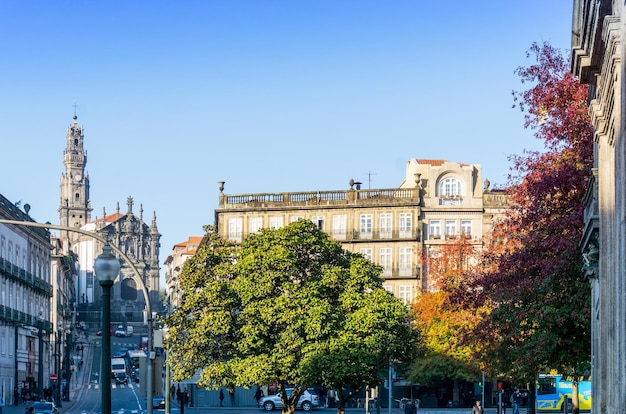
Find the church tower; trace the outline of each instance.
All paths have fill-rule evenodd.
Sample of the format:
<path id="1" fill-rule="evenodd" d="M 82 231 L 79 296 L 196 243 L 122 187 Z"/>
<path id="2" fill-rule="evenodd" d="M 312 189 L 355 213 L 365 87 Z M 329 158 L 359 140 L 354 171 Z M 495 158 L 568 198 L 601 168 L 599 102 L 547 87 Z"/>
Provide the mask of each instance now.
<path id="1" fill-rule="evenodd" d="M 73 227 L 80 228 L 91 221 L 91 207 L 89 197 L 89 178 L 85 170 L 87 159 L 87 154 L 83 146 L 84 141 L 83 128 L 78 125 L 76 115 L 74 115 L 72 124 L 67 128 L 67 145 L 64 151 L 64 158 L 65 172 L 61 175 L 60 190 L 60 200 L 59 211 L 60 225 L 68 227 Z M 61 231 L 61 238 L 67 239 L 73 244 L 79 237 L 78 233 L 69 233 L 65 231 Z"/>

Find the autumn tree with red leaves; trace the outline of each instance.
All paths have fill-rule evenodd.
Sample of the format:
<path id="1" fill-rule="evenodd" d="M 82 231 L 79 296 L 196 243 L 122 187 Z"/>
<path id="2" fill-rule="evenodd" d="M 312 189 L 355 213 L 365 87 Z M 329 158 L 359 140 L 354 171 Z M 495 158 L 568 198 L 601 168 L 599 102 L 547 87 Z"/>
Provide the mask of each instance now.
<path id="1" fill-rule="evenodd" d="M 466 335 L 472 331 L 483 317 L 482 310 L 468 307 L 465 302 L 457 300 L 463 296 L 457 293 L 471 288 L 468 283 L 480 256 L 472 242 L 461 236 L 458 240 L 450 242 L 430 251 L 423 259 L 428 268 L 429 289 L 421 294 L 413 306 L 415 325 L 420 339 L 417 359 L 411 365 L 409 375 L 410 380 L 423 384 L 437 384 L 444 380 L 457 380 L 474 381 L 480 377 L 481 368 L 480 363 L 474 356 L 476 347 L 464 340 Z"/>
<path id="2" fill-rule="evenodd" d="M 582 271 L 582 261 L 579 247 L 583 226 L 583 198 L 591 172 L 593 131 L 587 108 L 587 91 L 569 71 L 567 61 L 558 50 L 546 43 L 541 45 L 534 43 L 526 56 L 536 59 L 533 65 L 518 68 L 516 72 L 530 88 L 522 92 L 513 92 L 515 103 L 525 114 L 525 127 L 535 129 L 535 137 L 545 142 L 545 151 L 531 151 L 511 158 L 513 162 L 510 187 L 508 192 L 512 205 L 505 218 L 494 226 L 493 239 L 485 255 L 485 273 L 479 284 L 485 303 L 493 307 L 492 312 L 478 326 L 474 334 L 486 348 L 481 359 L 489 362 L 492 373 L 506 374 L 517 381 L 533 381 L 538 373 L 554 370 L 577 377 L 588 367 L 590 356 L 590 287 Z"/>

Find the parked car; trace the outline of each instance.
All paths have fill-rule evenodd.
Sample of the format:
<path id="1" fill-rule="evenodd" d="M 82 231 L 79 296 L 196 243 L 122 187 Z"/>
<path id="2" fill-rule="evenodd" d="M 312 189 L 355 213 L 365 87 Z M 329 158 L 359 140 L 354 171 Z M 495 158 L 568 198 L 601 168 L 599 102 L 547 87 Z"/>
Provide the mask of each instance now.
<path id="1" fill-rule="evenodd" d="M 306 389 L 297 403 L 296 409 L 301 409 L 304 411 L 309 411 L 319 407 L 319 396 L 315 394 L 313 389 Z M 282 409 L 282 402 L 279 394 L 262 397 L 259 401 L 259 407 L 264 409 L 266 411 L 271 411 L 275 409 Z M 293 392 L 293 388 L 287 388 L 286 391 L 288 397 Z"/>
<path id="2" fill-rule="evenodd" d="M 50 402 L 42 401 L 38 402 L 35 402 L 32 407 L 33 407 L 34 411 L 35 414 L 53 414 L 58 412 L 58 411 L 54 403 Z"/>

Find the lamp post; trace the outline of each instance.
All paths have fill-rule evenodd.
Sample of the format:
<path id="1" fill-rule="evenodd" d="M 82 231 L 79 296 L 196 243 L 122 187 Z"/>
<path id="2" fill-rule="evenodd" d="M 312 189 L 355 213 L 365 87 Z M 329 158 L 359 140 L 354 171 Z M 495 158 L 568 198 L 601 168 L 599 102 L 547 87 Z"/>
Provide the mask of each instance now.
<path id="1" fill-rule="evenodd" d="M 61 385 L 61 381 L 62 375 L 60 374 L 61 368 L 61 355 L 62 347 L 60 341 L 61 341 L 63 326 L 62 322 L 60 322 L 56 333 L 55 350 L 55 372 L 57 380 L 56 379 L 55 398 L 56 406 L 60 408 L 62 407 Z"/>
<path id="2" fill-rule="evenodd" d="M 171 399 L 170 401 L 171 391 L 170 379 L 171 377 L 169 359 L 167 353 L 164 354 L 165 358 L 165 414 L 171 414 Z M 167 326 L 163 328 L 165 339 L 169 338 L 168 332 L 169 330 Z"/>
<path id="3" fill-rule="evenodd" d="M 38 349 L 39 353 L 38 358 L 38 400 L 43 400 L 43 384 L 44 380 L 43 369 L 43 333 L 43 308 L 40 308 L 39 312 L 38 321 Z"/>
<path id="4" fill-rule="evenodd" d="M 144 297 L 147 314 L 148 330 L 148 348 L 149 358 L 147 368 L 147 377 L 146 379 L 147 393 L 150 396 L 147 401 L 151 401 L 154 392 L 153 363 L 153 331 L 152 308 L 148 291 L 139 271 L 132 261 L 117 247 L 113 245 L 108 248 L 114 250 L 132 271 L 134 279 L 139 285 L 142 291 Z M 45 224 L 27 221 L 23 221 L 0 219 L 0 224 L 5 224 L 30 227 L 61 230 L 65 231 L 78 233 L 99 241 L 108 246 L 108 241 L 104 238 L 96 233 L 78 228 L 56 225 L 45 223 Z M 66 364 L 66 373 L 68 380 L 66 387 L 66 401 L 69 401 L 69 378 L 71 378 L 71 372 Z M 71 334 L 67 343 L 67 363 L 69 363 L 69 350 L 72 344 Z M 148 403 L 146 409 L 147 414 L 153 414 L 153 409 L 152 404 Z M 110 335 L 109 327 L 103 331 L 108 332 L 109 339 L 108 344 L 110 353 Z M 15 377 L 17 377 L 17 364 L 16 369 Z M 109 391 L 109 403 L 110 401 L 110 389 Z M 110 302 L 108 302 L 110 312 Z"/>
<path id="5" fill-rule="evenodd" d="M 103 304 L 102 307 L 103 316 L 102 321 L 102 357 L 101 361 L 102 371 L 101 375 L 102 381 L 101 385 L 102 409 L 102 414 L 111 414 L 111 371 L 110 367 L 111 359 L 110 328 L 110 294 L 112 285 L 120 270 L 120 262 L 112 253 L 110 245 L 108 243 L 103 246 L 103 252 L 95 259 L 94 266 L 95 273 L 103 290 L 102 297 Z"/>

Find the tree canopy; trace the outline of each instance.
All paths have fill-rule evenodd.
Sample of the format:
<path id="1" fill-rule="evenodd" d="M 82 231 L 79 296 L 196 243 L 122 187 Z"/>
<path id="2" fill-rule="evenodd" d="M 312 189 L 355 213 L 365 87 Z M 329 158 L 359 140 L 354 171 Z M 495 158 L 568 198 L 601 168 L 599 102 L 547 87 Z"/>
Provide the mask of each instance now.
<path id="1" fill-rule="evenodd" d="M 467 336 L 471 334 L 488 309 L 472 307 L 466 302 L 467 292 L 471 287 L 469 283 L 479 259 L 479 253 L 471 242 L 462 237 L 443 245 L 423 260 L 428 266 L 429 290 L 422 293 L 413 306 L 415 325 L 419 333 L 419 355 L 411 365 L 410 374 L 411 380 L 423 384 L 437 384 L 444 380 L 460 380 L 473 381 L 480 377 L 481 368 L 479 359 L 474 357 L 480 342 L 468 341 Z"/>
<path id="2" fill-rule="evenodd" d="M 316 384 L 331 386 L 339 390 L 345 387 L 356 389 L 378 383 L 378 369 L 391 358 L 407 358 L 414 338 L 406 307 L 396 298 L 382 288 L 381 269 L 359 255 L 346 251 L 308 220 L 301 220 L 279 229 L 264 229 L 245 238 L 239 247 L 222 239 L 208 226 L 206 237 L 208 241 L 186 262 L 180 277 L 182 296 L 180 305 L 166 321 L 170 334 L 167 344 L 175 380 L 182 380 L 201 370 L 199 385 L 207 387 L 245 386 L 276 383 L 281 391 L 284 412 L 293 412 L 300 396 L 306 387 Z M 286 386 L 295 386 L 294 392 L 288 397 L 284 391 Z"/>
<path id="3" fill-rule="evenodd" d="M 516 70 L 523 83 L 532 85 L 528 90 L 514 93 L 516 103 L 525 113 L 525 126 L 535 130 L 535 136 L 545 142 L 545 152 L 531 151 L 512 157 L 513 165 L 508 196 L 513 203 L 505 218 L 495 225 L 492 242 L 487 246 L 485 258 L 485 276 L 478 282 L 484 298 L 494 309 L 477 328 L 485 343 L 483 358 L 491 363 L 492 373 L 504 373 L 518 380 L 533 380 L 538 372 L 554 369 L 564 373 L 580 370 L 589 365 L 590 345 L 590 287 L 583 274 L 579 246 L 583 225 L 583 197 L 591 171 L 593 132 L 586 106 L 588 92 L 569 71 L 567 61 L 558 50 L 545 43 L 543 45 L 533 44 L 527 56 L 535 58 L 535 64 Z"/>

